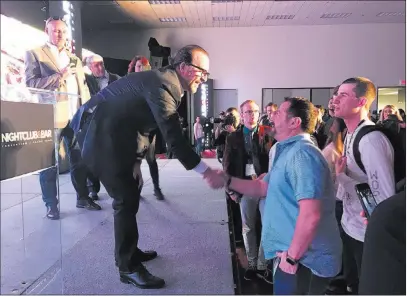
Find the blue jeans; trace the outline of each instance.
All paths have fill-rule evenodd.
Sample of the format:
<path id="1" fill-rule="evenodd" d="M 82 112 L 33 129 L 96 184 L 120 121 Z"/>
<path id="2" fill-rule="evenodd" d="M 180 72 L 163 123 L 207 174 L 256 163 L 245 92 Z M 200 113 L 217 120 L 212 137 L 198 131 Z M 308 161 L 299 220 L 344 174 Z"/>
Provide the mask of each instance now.
<path id="1" fill-rule="evenodd" d="M 47 207 L 56 206 L 59 202 L 57 198 L 57 169 L 55 166 L 48 169 L 44 170 L 39 173 L 39 178 L 43 201 Z M 57 144 L 58 148 L 61 140 L 61 135 L 62 129 L 58 128 L 59 129 L 55 129 L 55 140 Z M 58 154 L 61 159 L 61 156 L 58 152 Z M 55 153 L 55 151 L 52 152 Z M 66 151 L 66 146 L 65 149 Z"/>
<path id="2" fill-rule="evenodd" d="M 203 140 L 204 138 L 202 137 L 197 139 L 196 140 L 196 153 L 200 155 L 203 151 L 202 152 L 203 148 Z"/>
<path id="3" fill-rule="evenodd" d="M 63 134 L 63 143 L 67 157 L 69 157 L 71 180 L 77 194 L 77 200 L 82 199 L 87 199 L 89 193 L 87 185 L 87 180 L 89 173 L 89 171 L 82 161 L 81 152 L 77 143 L 75 145 L 73 130 L 69 128 L 65 128 Z M 57 167 L 52 167 L 39 173 L 39 177 L 43 200 L 46 206 L 55 206 L 59 203 L 57 196 Z M 56 139 L 58 148 L 61 140 L 61 134 L 63 129 L 55 129 Z"/>
<path id="4" fill-rule="evenodd" d="M 274 275 L 274 295 L 324 295 L 325 292 L 330 282 L 330 278 L 324 278 L 317 276 L 308 268 L 300 264 L 296 274 L 290 274 L 286 273 L 279 268 L 278 266 Z M 276 263 L 280 261 L 279 259 L 275 259 Z"/>

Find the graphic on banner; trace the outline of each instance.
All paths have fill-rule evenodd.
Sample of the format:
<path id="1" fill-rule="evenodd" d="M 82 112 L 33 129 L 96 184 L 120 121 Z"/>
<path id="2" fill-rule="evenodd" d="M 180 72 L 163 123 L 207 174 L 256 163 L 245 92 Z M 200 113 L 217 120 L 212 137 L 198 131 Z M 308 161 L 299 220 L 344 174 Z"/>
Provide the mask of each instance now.
<path id="1" fill-rule="evenodd" d="M 21 102 L 15 102 L 1 101 L 1 181 L 50 167 L 55 165 L 54 144 L 54 121 L 53 106 L 45 104 L 37 104 Z"/>

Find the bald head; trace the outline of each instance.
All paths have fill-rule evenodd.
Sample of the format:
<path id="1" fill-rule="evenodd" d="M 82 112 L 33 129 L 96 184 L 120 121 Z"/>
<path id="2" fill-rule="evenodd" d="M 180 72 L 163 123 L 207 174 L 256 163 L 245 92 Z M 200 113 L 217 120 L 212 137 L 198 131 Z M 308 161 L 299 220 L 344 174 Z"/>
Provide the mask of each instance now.
<path id="1" fill-rule="evenodd" d="M 68 36 L 68 28 L 65 22 L 61 20 L 60 20 L 51 19 L 46 22 L 45 32 L 47 33 L 49 43 L 50 43 L 55 46 L 60 50 L 64 49 L 65 47 Z"/>

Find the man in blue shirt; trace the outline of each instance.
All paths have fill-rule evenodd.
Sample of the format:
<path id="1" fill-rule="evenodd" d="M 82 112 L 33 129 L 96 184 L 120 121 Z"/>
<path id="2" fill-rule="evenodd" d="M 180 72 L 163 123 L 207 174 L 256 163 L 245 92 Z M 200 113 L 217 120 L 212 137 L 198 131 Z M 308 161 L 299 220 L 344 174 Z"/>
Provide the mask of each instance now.
<path id="1" fill-rule="evenodd" d="M 313 104 L 302 98 L 287 98 L 274 115 L 275 137 L 278 141 L 271 171 L 263 177 L 253 181 L 227 177 L 227 187 L 248 196 L 259 197 L 266 196 L 263 222 L 262 241 L 266 259 L 275 259 L 274 295 L 291 294 L 323 294 L 331 278 L 340 272 L 341 263 L 342 245 L 335 217 L 335 195 L 328 165 L 320 151 L 310 140 L 310 136 L 315 126 L 316 119 Z"/>

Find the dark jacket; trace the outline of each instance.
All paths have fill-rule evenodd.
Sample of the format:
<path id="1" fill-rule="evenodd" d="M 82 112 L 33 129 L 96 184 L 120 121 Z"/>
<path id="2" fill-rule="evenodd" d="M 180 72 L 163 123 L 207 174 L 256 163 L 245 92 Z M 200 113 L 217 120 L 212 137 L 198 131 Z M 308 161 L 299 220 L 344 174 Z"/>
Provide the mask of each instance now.
<path id="1" fill-rule="evenodd" d="M 245 176 L 246 170 L 247 158 L 246 154 L 243 130 L 243 125 L 237 130 L 229 134 L 226 138 L 226 143 L 224 151 L 222 164 L 225 172 L 230 175 L 238 178 L 247 179 L 246 174 Z M 255 172 L 257 176 L 267 172 L 268 171 L 269 155 L 268 157 L 269 149 L 267 141 L 260 143 L 258 129 L 253 133 L 252 148 L 252 159 Z"/>
<path id="2" fill-rule="evenodd" d="M 158 127 L 169 146 L 187 170 L 191 170 L 200 163 L 200 158 L 194 151 L 183 136 L 177 111 L 184 93 L 175 70 L 169 66 L 160 69 L 129 74 L 112 83 L 92 97 L 89 102 L 80 108 L 72 120 L 71 124 L 82 150 L 82 157 L 92 172 L 98 172 L 99 161 L 112 163 L 112 173 L 119 173 L 124 167 L 133 165 L 134 161 L 141 160 L 145 155 L 150 142 L 153 131 Z"/>
<path id="3" fill-rule="evenodd" d="M 85 74 L 86 82 L 87 84 L 91 95 L 93 95 L 97 94 L 100 90 L 100 88 L 97 80 L 93 75 Z M 107 72 L 109 76 L 108 85 L 109 85 L 113 82 L 119 79 L 120 77 L 119 75 L 108 72 Z"/>

